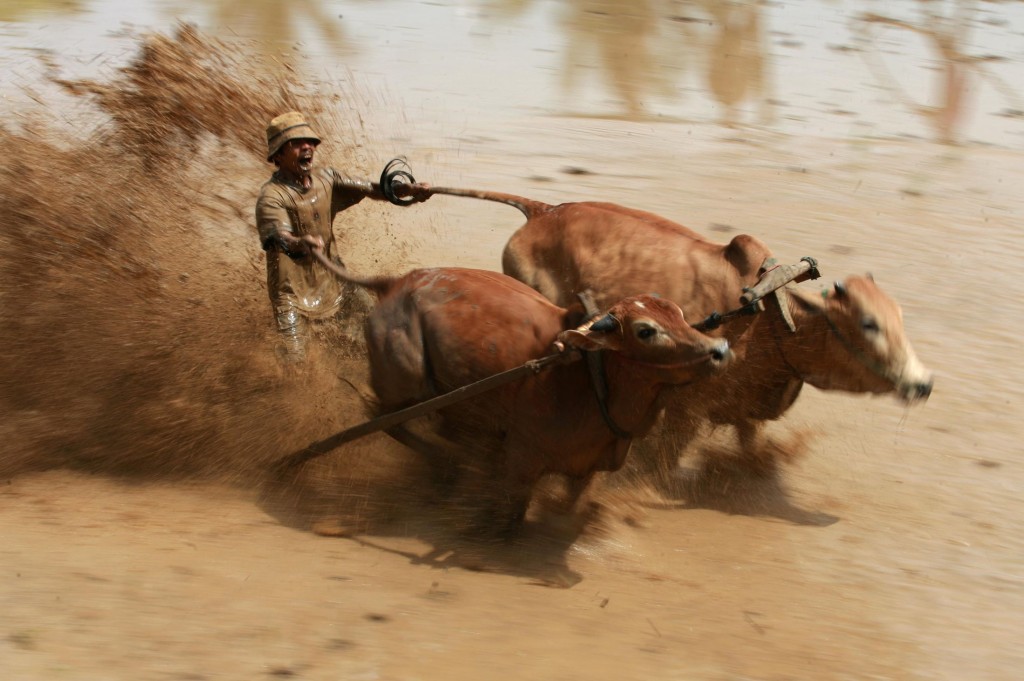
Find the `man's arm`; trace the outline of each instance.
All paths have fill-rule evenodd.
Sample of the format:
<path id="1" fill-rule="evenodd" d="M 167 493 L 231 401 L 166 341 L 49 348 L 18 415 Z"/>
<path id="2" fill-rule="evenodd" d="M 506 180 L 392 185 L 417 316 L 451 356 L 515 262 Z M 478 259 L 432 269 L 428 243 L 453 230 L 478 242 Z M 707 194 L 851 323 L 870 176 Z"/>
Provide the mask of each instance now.
<path id="1" fill-rule="evenodd" d="M 431 196 L 429 184 L 423 183 L 414 183 L 410 184 L 400 183 L 393 184 L 395 194 L 400 198 L 412 198 L 416 202 L 424 202 Z M 385 195 L 379 184 L 371 181 L 372 191 L 368 196 L 375 200 L 382 200 L 391 201 Z"/>
<path id="2" fill-rule="evenodd" d="M 356 193 L 374 200 L 385 201 L 389 200 L 385 195 L 379 183 L 366 180 L 358 180 L 349 177 L 332 168 L 331 172 L 335 189 L 351 193 Z M 422 183 L 412 184 L 395 184 L 395 194 L 402 198 L 410 197 L 419 202 L 426 201 L 430 196 L 429 185 Z"/>

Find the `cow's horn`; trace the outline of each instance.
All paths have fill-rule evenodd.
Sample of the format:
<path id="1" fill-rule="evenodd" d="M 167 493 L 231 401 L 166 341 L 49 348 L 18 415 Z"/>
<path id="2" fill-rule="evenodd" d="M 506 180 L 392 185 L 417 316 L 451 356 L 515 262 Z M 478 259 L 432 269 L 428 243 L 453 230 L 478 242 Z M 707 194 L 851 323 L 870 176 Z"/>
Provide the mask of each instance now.
<path id="1" fill-rule="evenodd" d="M 842 282 L 836 281 L 834 284 L 834 288 L 837 295 L 841 297 L 847 295 L 847 291 L 845 286 Z"/>
<path id="2" fill-rule="evenodd" d="M 617 329 L 617 320 L 611 314 L 607 314 L 590 326 L 590 330 L 600 332 L 610 332 Z"/>

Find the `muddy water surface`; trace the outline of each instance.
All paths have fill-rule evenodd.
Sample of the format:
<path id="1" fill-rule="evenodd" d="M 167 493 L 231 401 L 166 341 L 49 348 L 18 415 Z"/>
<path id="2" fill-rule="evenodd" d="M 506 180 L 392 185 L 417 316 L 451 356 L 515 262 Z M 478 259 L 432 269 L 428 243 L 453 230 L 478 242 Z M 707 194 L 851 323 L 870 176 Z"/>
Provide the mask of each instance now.
<path id="1" fill-rule="evenodd" d="M 50 125 L 5 135 L 5 174 L 34 192 L 8 191 L 4 252 L 8 275 L 0 291 L 4 318 L 4 486 L 0 488 L 0 666 L 11 679 L 432 679 L 525 678 L 730 679 L 1016 679 L 1023 662 L 1018 643 L 1024 628 L 1024 537 L 1020 532 L 1024 379 L 1015 341 L 1023 330 L 1017 271 L 1022 246 L 1021 131 L 995 87 L 984 85 L 961 146 L 934 145 L 928 125 L 894 106 L 873 106 L 868 74 L 832 82 L 846 115 L 814 86 L 841 57 L 848 3 L 820 3 L 816 15 L 786 20 L 783 3 L 766 12 L 776 122 L 720 127 L 721 103 L 698 78 L 714 55 L 668 49 L 676 29 L 713 44 L 708 22 L 714 3 L 657 3 L 620 21 L 647 51 L 614 70 L 601 59 L 621 43 L 601 41 L 613 3 L 410 4 L 308 2 L 286 15 L 160 4 L 131 9 L 82 2 L 74 8 L 17 5 L 4 28 L 4 56 L 23 76 L 7 85 L 18 112 L 36 111 L 19 87 L 25 80 L 72 108 L 48 107 Z M 607 489 L 596 496 L 605 513 L 578 538 L 562 519 L 538 511 L 522 539 L 504 547 L 466 540 L 423 489 L 420 462 L 383 438 L 369 438 L 315 465 L 300 480 L 268 483 L 261 474 L 276 456 L 364 417 L 363 405 L 346 382 L 363 378 L 359 357 L 326 348 L 308 372 L 285 373 L 272 360 L 260 260 L 248 210 L 268 168 L 255 152 L 200 144 L 199 156 L 172 156 L 143 172 L 128 152 L 111 151 L 118 170 L 63 184 L 46 173 L 93 162 L 96 106 L 45 83 L 25 50 L 54 49 L 54 30 L 66 36 L 63 76 L 107 78 L 135 54 L 138 40 L 108 34 L 123 19 L 167 33 L 179 14 L 224 37 L 241 32 L 253 57 L 303 45 L 295 68 L 324 95 L 325 160 L 371 176 L 395 152 L 407 155 L 418 178 L 438 184 L 499 189 L 553 202 L 598 198 L 656 211 L 723 241 L 740 232 L 758 235 L 784 260 L 816 256 L 827 281 L 867 271 L 901 303 L 918 354 L 937 373 L 935 394 L 922 406 L 807 390 L 773 435 L 806 453 L 777 480 L 735 480 L 697 498 L 664 499 L 643 491 Z M 498 269 L 500 249 L 521 218 L 508 207 L 440 196 L 409 210 L 363 204 L 339 228 L 350 267 L 366 273 L 437 264 Z M 47 256 L 18 255 L 47 237 L 58 244 Z M 736 115 L 753 123 L 761 112 L 755 96 Z M 271 40 L 259 26 L 291 26 L 287 39 Z M 1023 30 L 1009 8 L 999 34 Z M 124 182 L 147 190 L 121 204 Z M 807 53 L 805 79 L 790 69 Z"/>

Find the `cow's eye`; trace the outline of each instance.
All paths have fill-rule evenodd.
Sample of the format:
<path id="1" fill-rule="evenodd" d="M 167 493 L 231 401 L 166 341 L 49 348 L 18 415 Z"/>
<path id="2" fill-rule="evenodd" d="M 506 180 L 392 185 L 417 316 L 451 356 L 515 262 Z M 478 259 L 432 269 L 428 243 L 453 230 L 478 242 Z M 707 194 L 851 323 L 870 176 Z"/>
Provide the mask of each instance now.
<path id="1" fill-rule="evenodd" d="M 656 335 L 657 331 L 655 328 L 648 326 L 644 326 L 637 331 L 637 337 L 641 339 L 648 339 Z"/>
<path id="2" fill-rule="evenodd" d="M 861 326 L 862 330 L 866 333 L 876 333 L 880 330 L 877 321 L 872 317 L 864 317 L 861 322 Z"/>

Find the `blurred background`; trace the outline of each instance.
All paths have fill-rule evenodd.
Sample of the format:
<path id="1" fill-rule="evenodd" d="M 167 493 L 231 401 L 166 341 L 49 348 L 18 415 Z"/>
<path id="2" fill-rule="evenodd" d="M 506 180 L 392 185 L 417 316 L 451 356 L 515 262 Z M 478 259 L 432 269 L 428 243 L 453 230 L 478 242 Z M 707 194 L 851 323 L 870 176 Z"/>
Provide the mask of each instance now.
<path id="1" fill-rule="evenodd" d="M 888 136 L 1019 145 L 1021 138 L 1022 27 L 1024 2 L 969 0 L 826 0 L 754 2 L 727 0 L 532 0 L 444 2 L 298 0 L 290 3 L 218 1 L 129 3 L 116 0 L 6 1 L 2 4 L 4 84 L 9 87 L 32 77 L 24 56 L 32 51 L 60 55 L 62 66 L 81 75 L 124 61 L 132 53 L 130 30 L 160 29 L 183 19 L 221 38 L 245 42 L 269 59 L 294 64 L 296 77 L 338 79 L 355 75 L 387 95 L 387 107 L 401 106 L 412 118 L 443 116 L 450 126 L 472 127 L 474 117 L 519 114 L 608 117 L 738 125 L 760 125 L 787 132 L 835 137 Z"/>
<path id="2" fill-rule="evenodd" d="M 383 0 L 0 0 L 0 448 L 0 677 L 14 679 L 473 679 L 1017 679 L 1024 664 L 1024 537 L 1019 528 L 1024 492 L 1024 370 L 1018 358 L 1024 306 L 1016 295 L 1024 222 L 1024 2 L 968 0 L 482 0 L 478 2 Z M 307 111 L 323 139 L 317 162 L 375 179 L 388 159 L 404 154 L 418 179 L 439 185 L 498 190 L 546 201 L 605 200 L 654 211 L 721 242 L 745 232 L 762 238 L 782 262 L 818 257 L 825 280 L 868 271 L 901 305 L 917 353 L 937 374 L 935 393 L 920 407 L 810 389 L 770 432 L 796 459 L 777 479 L 713 489 L 699 499 L 666 499 L 620 489 L 598 497 L 604 518 L 579 537 L 555 523 L 537 522 L 521 543 L 498 547 L 465 541 L 424 488 L 423 462 L 381 435 L 365 439 L 308 467 L 301 479 L 268 485 L 268 469 L 281 456 L 367 417 L 354 386 L 366 378 L 363 358 L 325 332 L 307 366 L 291 371 L 278 364 L 252 207 L 266 177 L 264 125 L 293 107 Z M 437 196 L 409 209 L 365 201 L 336 220 L 340 252 L 358 273 L 395 273 L 422 266 L 500 267 L 499 252 L 522 218 L 506 206 Z"/>

